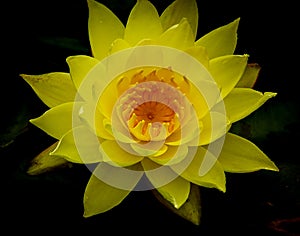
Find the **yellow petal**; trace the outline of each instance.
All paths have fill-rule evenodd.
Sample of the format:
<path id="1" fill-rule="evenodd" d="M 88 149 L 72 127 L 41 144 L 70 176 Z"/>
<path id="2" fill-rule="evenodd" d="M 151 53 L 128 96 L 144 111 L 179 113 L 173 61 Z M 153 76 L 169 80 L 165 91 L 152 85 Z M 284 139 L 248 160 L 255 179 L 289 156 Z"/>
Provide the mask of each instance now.
<path id="1" fill-rule="evenodd" d="M 102 153 L 104 161 L 113 165 L 120 166 L 130 166 L 135 164 L 141 161 L 141 160 L 145 157 L 141 156 L 134 155 L 126 151 L 121 147 L 119 145 L 116 141 L 107 140 L 102 143 L 101 142 L 100 151 Z M 129 145 L 125 147 L 129 148 Z"/>
<path id="2" fill-rule="evenodd" d="M 161 45 L 175 48 L 183 50 L 193 46 L 194 44 L 194 34 L 186 18 L 183 18 L 180 22 L 180 23 L 170 28 L 161 35 L 157 40 L 157 42 Z"/>
<path id="3" fill-rule="evenodd" d="M 186 95 L 188 99 L 193 106 L 197 115 L 198 119 L 199 119 L 205 116 L 210 109 L 214 106 L 220 97 L 220 89 L 219 91 L 218 86 L 214 81 L 206 80 L 202 80 L 202 78 L 199 78 L 197 88 L 193 85 L 194 86 L 190 86 L 190 90 L 189 91 Z M 201 90 L 197 89 L 200 88 Z"/>
<path id="4" fill-rule="evenodd" d="M 226 25 L 220 27 L 210 32 L 202 37 L 198 40 L 196 41 L 195 45 L 200 46 L 202 46 L 206 48 L 208 52 L 208 55 L 210 59 L 218 57 L 225 55 L 230 55 L 234 53 L 236 47 L 237 41 L 237 31 L 240 19 L 239 18 Z"/>
<path id="5" fill-rule="evenodd" d="M 222 165 L 225 171 L 230 172 L 242 173 L 245 172 L 251 172 L 263 169 L 275 171 L 278 171 L 278 169 L 274 163 L 253 143 L 246 139 L 231 133 L 227 133 L 225 141 L 222 150 L 218 158 L 219 161 Z"/>
<path id="6" fill-rule="evenodd" d="M 174 176 L 175 178 L 171 181 L 164 184 L 162 182 L 163 176 L 160 176 L 160 174 L 156 174 L 156 172 L 147 171 L 145 172 L 147 177 L 159 193 L 177 209 L 181 207 L 186 201 L 189 195 L 190 189 L 190 182 L 184 179 L 179 176 L 176 177 L 176 174 L 170 169 L 169 168 L 165 168 L 164 172 L 161 174 L 166 176 L 167 175 Z M 149 160 L 145 159 L 142 161 L 142 165 L 145 170 L 152 170 L 160 167 L 161 166 Z M 166 172 L 171 172 L 169 173 Z"/>
<path id="7" fill-rule="evenodd" d="M 80 113 L 79 115 L 81 119 L 82 117 L 82 121 L 85 121 L 85 124 L 89 126 L 89 127 L 97 136 L 101 138 L 110 140 L 114 140 L 114 138 L 111 132 L 110 128 L 111 124 L 110 123 L 100 111 L 98 111 L 92 103 L 84 103 L 80 109 Z"/>
<path id="8" fill-rule="evenodd" d="M 167 145 L 161 145 L 161 142 L 152 142 L 148 143 L 143 143 L 145 144 L 139 143 L 131 143 L 130 146 L 137 154 L 141 156 L 145 156 L 149 157 L 149 156 L 153 157 L 157 157 L 163 155 L 168 149 Z"/>
<path id="9" fill-rule="evenodd" d="M 229 92 L 234 88 L 242 76 L 244 72 L 247 65 L 248 55 L 230 55 L 226 56 L 223 56 L 210 60 L 209 70 L 213 78 L 216 82 L 221 90 L 221 94 L 222 98 L 226 97 Z"/>
<path id="10" fill-rule="evenodd" d="M 202 145 L 200 146 L 206 145 L 218 139 L 226 134 L 230 127 L 230 124 L 226 115 L 218 112 L 211 112 L 201 119 L 201 120 L 203 124 L 203 128 L 201 129 L 199 141 L 198 145 Z"/>
<path id="11" fill-rule="evenodd" d="M 262 93 L 249 88 L 234 88 L 228 95 L 224 100 L 224 104 L 226 109 L 226 114 L 230 121 L 231 122 L 235 122 L 242 119 L 250 114 L 256 110 L 260 107 L 269 99 L 277 95 L 275 94 L 277 93 L 268 92 Z"/>
<path id="12" fill-rule="evenodd" d="M 73 81 L 77 89 L 78 90 L 81 84 L 90 70 L 99 62 L 98 60 L 92 57 L 87 56 L 83 55 L 78 55 L 76 56 L 71 56 L 66 59 L 66 61 L 69 67 L 70 71 L 71 78 Z"/>
<path id="13" fill-rule="evenodd" d="M 83 126 L 79 126 L 66 133 L 59 142 L 56 148 L 49 154 L 60 156 L 71 162 L 75 163 L 86 164 L 92 163 L 96 163 L 102 160 L 101 155 L 99 151 L 99 140 L 95 136 L 87 127 Z M 75 141 L 79 138 L 77 137 L 81 137 L 79 141 Z"/>
<path id="14" fill-rule="evenodd" d="M 100 97 L 98 101 L 97 108 L 106 118 L 111 119 L 111 115 L 114 108 L 115 104 L 117 101 L 119 95 L 118 94 L 117 86 L 118 80 L 114 80 L 107 86 L 106 86 Z"/>
<path id="15" fill-rule="evenodd" d="M 46 111 L 44 114 L 37 118 L 33 119 L 29 121 L 36 126 L 41 129 L 49 135 L 57 139 L 59 139 L 66 133 L 70 130 L 72 129 L 72 119 L 73 109 L 75 110 L 73 111 L 79 110 L 80 106 L 79 103 L 68 102 L 54 107 Z M 79 120 L 76 120 L 77 124 L 79 123 Z"/>
<path id="16" fill-rule="evenodd" d="M 154 158 L 162 155 L 167 152 L 168 148 L 168 146 L 164 144 L 159 150 L 152 155 L 150 157 Z"/>
<path id="17" fill-rule="evenodd" d="M 195 46 L 188 48 L 184 50 L 187 53 L 192 56 L 196 59 L 206 68 L 208 68 L 209 64 L 209 59 L 206 48 L 201 46 Z"/>
<path id="18" fill-rule="evenodd" d="M 200 120 L 197 128 L 194 123 L 195 122 L 188 123 L 184 128 L 184 134 L 179 130 L 175 132 L 166 139 L 166 144 L 172 146 L 177 146 L 187 144 L 191 145 L 189 144 L 193 143 L 195 146 L 197 142 L 198 145 L 198 140 L 197 140 L 199 137 L 201 127 L 202 129 L 202 124 Z"/>
<path id="19" fill-rule="evenodd" d="M 197 35 L 198 23 L 198 11 L 197 4 L 195 0 L 176 0 L 166 8 L 160 17 L 162 25 L 164 31 L 171 27 L 172 26 L 177 24 L 183 19 L 181 18 L 186 18 L 188 21 L 192 29 L 194 37 L 195 36 Z"/>
<path id="20" fill-rule="evenodd" d="M 202 122 L 198 120 L 197 121 L 197 117 L 191 118 L 193 119 L 188 120 L 186 124 L 184 124 L 177 130 L 167 138 L 165 142 L 168 145 L 173 146 L 177 146 L 186 145 L 184 144 L 193 145 L 191 144 L 197 145 L 199 137 L 200 131 L 202 128 Z"/>
<path id="21" fill-rule="evenodd" d="M 140 46 L 155 45 L 159 45 L 159 44 L 156 40 L 150 39 L 143 39 L 137 43 L 136 46 Z"/>
<path id="22" fill-rule="evenodd" d="M 190 182 L 184 179 L 179 176 L 171 182 L 161 187 L 157 188 L 158 192 L 177 209 L 181 207 L 186 201 L 189 195 L 190 187 Z"/>
<path id="23" fill-rule="evenodd" d="M 128 19 L 124 35 L 124 39 L 132 45 L 136 44 L 141 40 L 147 38 L 154 39 L 159 36 L 162 32 L 162 28 L 158 13 L 156 9 L 150 1 L 144 0 L 138 0 L 131 12 Z"/>
<path id="24" fill-rule="evenodd" d="M 126 41 L 123 39 L 116 39 L 112 44 L 110 49 L 109 52 L 111 54 L 115 53 L 128 48 L 130 47 L 130 44 Z"/>
<path id="25" fill-rule="evenodd" d="M 105 212 L 120 204 L 127 196 L 131 192 L 128 190 L 120 189 L 112 186 L 106 183 L 99 178 L 93 173 L 89 180 L 85 190 L 84 197 L 84 217 L 88 217 Z M 96 167 L 95 172 L 98 171 Z"/>
<path id="26" fill-rule="evenodd" d="M 184 204 L 178 209 L 177 209 L 168 201 L 164 199 L 158 191 L 154 190 L 152 191 L 157 200 L 169 209 L 174 213 L 192 223 L 198 226 L 200 225 L 201 221 L 201 205 L 200 190 L 199 186 L 198 186 L 194 184 L 190 184 L 190 192 L 188 198 Z"/>
<path id="27" fill-rule="evenodd" d="M 236 86 L 237 87 L 253 88 L 254 85 L 256 81 L 258 76 L 261 69 L 261 67 L 256 63 L 249 63 L 246 68 L 244 73 L 239 81 Z"/>
<path id="28" fill-rule="evenodd" d="M 105 6 L 102 4 L 94 0 L 88 0 L 89 17 L 88 22 L 88 26 L 89 38 L 92 50 L 93 56 L 99 60 L 101 60 L 107 56 L 108 56 L 108 52 L 111 45 L 114 40 L 118 38 L 123 38 L 124 32 L 124 26 L 117 16 Z"/>
<path id="29" fill-rule="evenodd" d="M 110 127 L 112 131 L 113 136 L 117 141 L 128 144 L 133 144 L 139 141 L 133 137 L 128 131 L 127 129 L 124 129 L 123 124 L 122 125 L 121 122 L 118 124 L 114 123 L 114 126 L 111 125 Z"/>
<path id="30" fill-rule="evenodd" d="M 75 87 L 68 73 L 58 72 L 49 73 L 40 75 L 33 75 L 21 74 L 20 76 L 29 84 L 40 99 L 50 108 L 64 103 L 73 101 L 77 92 Z"/>
<path id="31" fill-rule="evenodd" d="M 178 163 L 184 159 L 188 153 L 188 146 L 186 145 L 183 145 L 179 146 L 168 146 L 166 152 L 159 156 L 148 156 L 149 159 L 158 164 L 163 165 L 170 165 Z"/>
<path id="32" fill-rule="evenodd" d="M 216 188 L 224 192 L 225 192 L 225 174 L 223 169 L 220 163 L 214 155 L 208 151 L 203 147 L 198 147 L 197 151 L 193 159 L 186 169 L 182 170 L 185 163 L 181 163 L 171 166 L 172 169 L 185 179 L 195 184 L 202 186 L 211 188 L 212 187 Z M 200 174 L 204 171 L 204 175 Z M 210 165 L 206 165 L 207 162 Z"/>

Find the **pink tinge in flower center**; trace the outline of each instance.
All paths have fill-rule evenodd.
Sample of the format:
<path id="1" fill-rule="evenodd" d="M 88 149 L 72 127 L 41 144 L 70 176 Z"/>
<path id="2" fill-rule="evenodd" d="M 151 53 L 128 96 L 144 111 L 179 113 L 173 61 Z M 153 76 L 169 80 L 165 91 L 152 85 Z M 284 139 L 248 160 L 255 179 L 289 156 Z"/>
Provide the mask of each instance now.
<path id="1" fill-rule="evenodd" d="M 164 140 L 180 127 L 189 115 L 189 105 L 186 104 L 186 100 L 183 94 L 177 89 L 167 83 L 155 81 L 150 81 L 137 84 L 123 93 L 118 102 L 118 113 L 122 122 L 133 136 L 140 141 L 159 141 Z"/>

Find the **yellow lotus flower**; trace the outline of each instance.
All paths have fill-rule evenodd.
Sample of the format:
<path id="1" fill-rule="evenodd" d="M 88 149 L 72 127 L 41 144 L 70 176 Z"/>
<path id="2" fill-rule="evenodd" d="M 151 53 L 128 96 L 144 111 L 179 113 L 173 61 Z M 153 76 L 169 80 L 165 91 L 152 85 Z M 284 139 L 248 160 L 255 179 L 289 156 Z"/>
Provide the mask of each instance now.
<path id="1" fill-rule="evenodd" d="M 277 93 L 269 92 L 263 93 L 252 89 L 260 68 L 256 65 L 248 64 L 248 55 L 235 55 L 239 19 L 220 27 L 197 39 L 198 10 L 195 0 L 175 0 L 160 16 L 149 0 L 138 0 L 130 13 L 126 26 L 105 6 L 93 0 L 88 0 L 89 14 L 88 25 L 90 42 L 93 56 L 81 55 L 71 56 L 66 59 L 70 72 L 56 72 L 39 75 L 21 75 L 30 85 L 39 97 L 50 109 L 30 122 L 58 140 L 54 147 L 47 149 L 47 153 L 53 157 L 61 157 L 70 162 L 85 164 L 93 172 L 84 192 L 84 216 L 87 217 L 104 212 L 118 205 L 132 190 L 148 190 L 155 187 L 162 197 L 178 209 L 186 202 L 190 194 L 191 184 L 218 189 L 225 192 L 225 172 L 250 172 L 262 169 L 278 171 L 277 167 L 255 144 L 244 138 L 230 132 L 231 125 L 247 116 L 256 110 Z"/>

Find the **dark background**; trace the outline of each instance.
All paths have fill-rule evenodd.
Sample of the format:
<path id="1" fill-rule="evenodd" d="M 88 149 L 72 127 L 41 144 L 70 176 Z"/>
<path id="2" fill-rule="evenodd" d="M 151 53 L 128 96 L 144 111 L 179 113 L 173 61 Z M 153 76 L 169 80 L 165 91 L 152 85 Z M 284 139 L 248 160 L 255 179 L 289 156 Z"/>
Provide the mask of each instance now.
<path id="1" fill-rule="evenodd" d="M 67 56 L 81 54 L 90 55 L 87 26 L 88 12 L 86 0 L 16 1 L 1 2 L 1 40 L 2 44 L 1 63 L 1 152 L 1 197 L 0 206 L 2 219 L 0 230 L 20 231 L 26 234 L 65 233 L 96 233 L 100 235 L 112 234 L 118 232 L 135 235 L 147 233 L 157 234 L 161 233 L 193 235 L 213 235 L 220 233 L 235 235 L 299 235 L 300 199 L 299 187 L 300 175 L 298 144 L 300 131 L 299 126 L 298 84 L 299 76 L 298 54 L 299 42 L 296 35 L 299 30 L 299 22 L 295 4 L 290 1 L 271 3 L 264 1 L 217 1 L 204 0 L 198 1 L 199 15 L 198 37 L 241 16 L 238 34 L 237 54 L 250 54 L 249 62 L 258 62 L 262 68 L 255 90 L 277 92 L 277 96 L 269 101 L 256 112 L 234 126 L 231 131 L 241 135 L 256 143 L 279 167 L 280 172 L 262 171 L 244 174 L 227 174 L 227 190 L 225 194 L 213 189 L 201 188 L 202 213 L 201 226 L 196 226 L 172 213 L 156 200 L 151 192 L 133 192 L 118 206 L 106 213 L 86 219 L 82 217 L 83 211 L 82 199 L 85 186 L 91 173 L 83 166 L 75 165 L 71 168 L 60 169 L 37 176 L 29 176 L 26 172 L 31 160 L 39 153 L 54 142 L 52 138 L 28 123 L 29 119 L 41 115 L 47 108 L 37 97 L 29 86 L 19 77 L 19 73 L 32 74 L 39 74 L 57 71 L 68 71 L 65 60 Z M 101 0 L 125 23 L 135 1 Z M 152 1 L 160 13 L 171 1 Z M 273 226 L 282 220 L 281 229 L 275 230 Z"/>

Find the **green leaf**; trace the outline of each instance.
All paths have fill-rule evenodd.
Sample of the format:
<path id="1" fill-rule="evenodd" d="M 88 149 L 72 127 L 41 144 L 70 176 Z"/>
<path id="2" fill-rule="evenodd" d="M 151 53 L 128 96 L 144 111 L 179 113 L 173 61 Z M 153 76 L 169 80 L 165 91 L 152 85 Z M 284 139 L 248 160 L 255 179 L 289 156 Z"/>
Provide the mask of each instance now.
<path id="1" fill-rule="evenodd" d="M 200 225 L 201 215 L 201 209 L 200 192 L 200 187 L 194 184 L 191 184 L 191 187 L 188 199 L 186 201 L 179 209 L 177 209 L 168 201 L 164 198 L 162 196 L 159 192 L 155 189 L 152 191 L 155 197 L 166 207 L 174 213 L 178 215 L 184 219 L 196 225 Z"/>
<path id="2" fill-rule="evenodd" d="M 63 158 L 58 156 L 53 155 L 49 155 L 55 148 L 57 146 L 58 142 L 56 142 L 49 147 L 36 156 L 31 162 L 31 164 L 27 171 L 28 175 L 36 175 L 51 171 L 58 168 L 67 167 L 71 167 L 72 165 L 73 164 L 67 161 Z"/>
<path id="3" fill-rule="evenodd" d="M 262 106 L 262 107 L 243 119 L 233 124 L 231 128 L 230 132 L 237 134 L 243 137 L 258 141 L 266 140 L 270 134 L 275 133 L 286 133 L 289 129 L 291 127 L 298 122 L 300 117 L 299 112 L 298 105 L 297 101 L 291 102 L 279 101 L 281 102 L 275 101 L 270 101 Z M 280 93 L 276 96 L 280 97 Z"/>
<path id="4" fill-rule="evenodd" d="M 22 105 L 20 109 L 16 112 L 18 113 L 9 116 L 9 121 L 4 124 L 2 122 L 2 126 L 0 129 L 0 148 L 4 148 L 8 146 L 12 143 L 13 143 L 16 137 L 21 134 L 27 130 L 28 120 L 30 116 L 27 105 Z"/>

